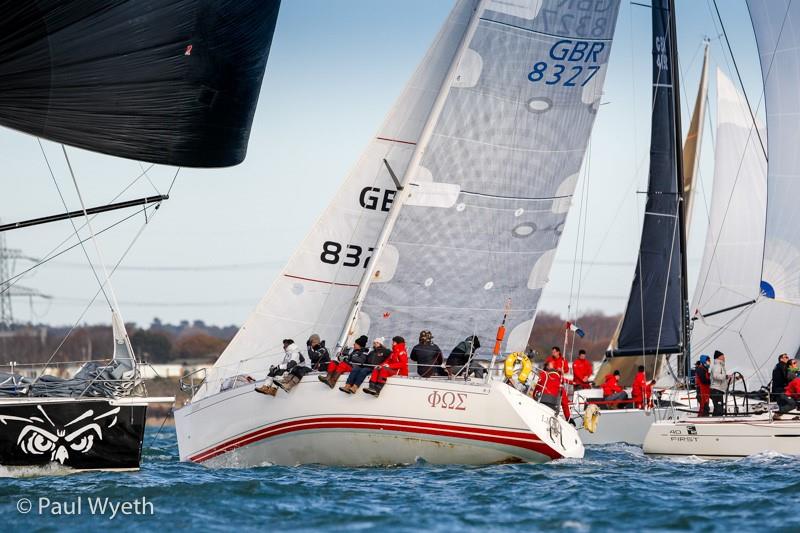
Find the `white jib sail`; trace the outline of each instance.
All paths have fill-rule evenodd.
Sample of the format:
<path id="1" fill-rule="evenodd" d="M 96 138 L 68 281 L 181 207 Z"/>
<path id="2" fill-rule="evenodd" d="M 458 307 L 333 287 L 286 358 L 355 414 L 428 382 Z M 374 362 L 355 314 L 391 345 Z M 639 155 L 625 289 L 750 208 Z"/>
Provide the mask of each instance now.
<path id="1" fill-rule="evenodd" d="M 726 366 L 729 372 L 738 371 L 744 375 L 751 390 L 769 382 L 771 369 L 781 352 L 793 353 L 800 344 L 800 328 L 795 327 L 800 317 L 800 308 L 760 296 L 761 269 L 767 199 L 767 162 L 757 136 L 747 104 L 732 82 L 718 69 L 717 76 L 717 126 L 714 179 L 709 224 L 704 253 L 692 307 L 697 312 L 692 333 L 692 359 L 719 350 L 726 354 Z M 741 305 L 740 307 L 706 318 L 701 315 Z"/>
<path id="2" fill-rule="evenodd" d="M 400 335 L 413 340 L 421 330 L 432 330 L 435 342 L 446 352 L 469 335 L 477 334 L 485 346 L 490 345 L 502 320 L 506 301 L 511 298 L 512 310 L 506 323 L 509 332 L 502 350 L 507 352 L 526 349 L 540 295 L 547 281 L 599 104 L 618 10 L 618 2 L 576 2 L 529 0 L 483 2 L 476 27 L 461 57 L 445 101 L 420 160 L 398 201 L 403 202 L 376 264 L 362 305 L 358 333 L 385 336 Z"/>
<path id="3" fill-rule="evenodd" d="M 765 292 L 778 300 L 800 305 L 800 211 L 796 202 L 800 196 L 800 115 L 800 34 L 800 2 L 787 0 L 747 0 L 755 33 L 762 71 L 768 135 L 768 195 L 765 244 L 762 276 Z"/>
<path id="4" fill-rule="evenodd" d="M 242 373 L 265 373 L 270 365 L 282 357 L 282 339 L 291 338 L 301 346 L 312 332 L 335 344 L 351 308 L 355 293 L 397 191 L 384 159 L 397 177 L 404 175 L 418 140 L 479 0 L 459 0 L 421 63 L 375 136 L 371 141 L 331 202 L 243 326 L 209 372 L 204 386 L 196 394 L 196 398 L 218 392 L 220 381 L 229 376 Z"/>

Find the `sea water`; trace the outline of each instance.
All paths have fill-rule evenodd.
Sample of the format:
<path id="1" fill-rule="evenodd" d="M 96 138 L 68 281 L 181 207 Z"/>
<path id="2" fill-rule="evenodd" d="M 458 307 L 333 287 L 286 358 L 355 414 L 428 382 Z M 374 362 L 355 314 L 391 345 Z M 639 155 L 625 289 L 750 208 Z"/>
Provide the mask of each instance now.
<path id="1" fill-rule="evenodd" d="M 247 469 L 211 469 L 178 461 L 174 430 L 150 430 L 146 435 L 141 471 L 133 473 L 78 473 L 66 475 L 55 467 L 46 474 L 0 471 L 0 513 L 3 531 L 86 531 L 97 526 L 113 527 L 115 531 L 178 530 L 303 530 L 468 531 L 472 530 L 545 531 L 556 529 L 582 531 L 642 530 L 751 531 L 800 531 L 800 469 L 796 458 L 769 453 L 738 460 L 719 461 L 654 459 L 644 456 L 640 448 L 624 445 L 589 448 L 583 460 L 561 460 L 542 465 L 514 464 L 482 467 L 440 466 L 422 463 L 388 468 L 281 467 L 269 466 Z"/>

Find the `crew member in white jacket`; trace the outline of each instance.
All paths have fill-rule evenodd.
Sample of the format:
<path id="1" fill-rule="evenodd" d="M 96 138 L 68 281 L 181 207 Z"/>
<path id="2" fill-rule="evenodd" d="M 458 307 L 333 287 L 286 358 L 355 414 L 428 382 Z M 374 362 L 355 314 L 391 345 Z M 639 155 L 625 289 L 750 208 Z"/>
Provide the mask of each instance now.
<path id="1" fill-rule="evenodd" d="M 710 378 L 711 384 L 710 396 L 713 403 L 713 411 L 712 416 L 722 416 L 725 412 L 725 391 L 727 390 L 730 377 L 727 373 L 725 365 L 725 354 L 718 350 L 714 352 L 714 361 L 711 370 L 711 374 Z"/>
<path id="2" fill-rule="evenodd" d="M 292 371 L 295 367 L 304 368 L 305 358 L 299 348 L 292 339 L 283 339 L 284 358 L 280 364 L 271 366 L 267 375 L 267 379 L 262 386 L 255 388 L 256 392 L 268 395 L 275 396 L 277 392 L 277 386 L 275 385 L 274 378 L 281 376 L 287 372 Z"/>

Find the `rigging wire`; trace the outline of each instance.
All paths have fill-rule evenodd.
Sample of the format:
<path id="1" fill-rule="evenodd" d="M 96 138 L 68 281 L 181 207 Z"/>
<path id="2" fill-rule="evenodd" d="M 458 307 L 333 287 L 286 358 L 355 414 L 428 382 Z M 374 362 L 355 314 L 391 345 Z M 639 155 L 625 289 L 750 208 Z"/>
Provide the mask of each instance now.
<path id="1" fill-rule="evenodd" d="M 724 22 L 722 20 L 716 0 L 712 0 L 714 7 L 722 29 L 722 33 L 731 56 L 735 71 L 744 95 L 745 100 L 752 119 L 753 123 L 757 124 L 756 118 L 750 103 L 744 86 L 739 68 L 729 40 Z M 766 159 L 768 160 L 768 154 L 760 133 L 757 128 L 756 131 L 760 145 Z M 791 0 L 787 4 L 787 11 L 783 21 L 777 41 L 779 43 L 788 12 L 789 7 L 791 4 Z M 771 70 L 772 63 L 771 61 L 769 70 Z M 772 60 L 774 60 L 774 52 L 773 54 Z"/>
<path id="2" fill-rule="evenodd" d="M 0 280 L 0 287 L 16 279 L 10 286 L 0 290 L 0 294 L 9 290 L 19 282 L 25 274 L 30 272 L 39 266 L 58 256 L 84 242 L 79 239 L 78 244 L 69 247 L 63 251 L 55 253 L 73 237 L 74 233 L 70 233 L 58 244 L 47 253 L 42 260 L 37 260 L 36 264 L 17 275 L 13 276 L 7 280 Z M 120 197 L 143 177 L 145 173 L 140 173 L 107 203 L 114 203 Z M 109 229 L 130 218 L 130 216 L 124 218 L 118 222 L 107 227 Z M 40 150 L 44 149 L 40 138 L 36 138 L 39 144 Z M 52 169 L 45 154 L 45 159 L 52 175 Z M 170 191 L 177 177 L 177 171 L 170 186 Z M 151 164 L 144 170 L 151 170 L 155 165 Z M 86 225 L 85 221 L 78 229 L 82 230 Z M 157 210 L 160 203 L 156 204 L 151 204 L 148 208 L 155 205 Z M 94 220 L 98 215 L 91 216 L 90 220 Z"/>
<path id="3" fill-rule="evenodd" d="M 88 237 L 53 255 L 49 255 L 39 261 L 34 265 L 17 274 L 5 280 L 0 281 L 0 286 L 4 285 L 8 285 L 6 288 L 0 289 L 0 294 L 4 293 L 10 290 L 23 276 L 39 267 L 81 245 L 81 243 L 88 241 Z M 140 215 L 140 211 L 137 211 L 120 219 L 116 222 L 97 232 L 97 236 L 115 227 L 132 218 Z M 146 209 L 157 209 L 160 204 L 149 204 Z"/>
<path id="4" fill-rule="evenodd" d="M 100 285 L 100 287 L 112 311 L 119 313 L 119 309 L 116 300 L 116 298 L 103 257 L 92 226 L 85 205 L 72 165 L 67 153 L 65 145 L 61 144 L 62 151 L 84 215 L 90 236 L 100 263 L 101 269 L 105 279 L 101 282 L 87 252 L 85 254 L 88 262 Z M 112 297 L 110 302 L 105 291 L 105 285 L 108 285 L 108 291 Z M 70 219 L 76 232 L 76 236 L 79 238 L 74 222 Z M 82 244 L 85 253 L 85 248 Z"/>
<path id="5" fill-rule="evenodd" d="M 61 349 L 74 331 L 76 330 L 86 314 L 103 291 L 102 284 L 90 300 L 83 309 L 78 318 L 72 325 L 58 345 L 53 351 L 41 371 L 34 380 L 34 383 L 41 377 L 55 356 Z M 128 254 L 145 229 L 145 227 L 154 219 L 156 212 L 150 218 L 145 221 L 127 247 L 123 252 L 109 274 L 107 272 L 108 278 L 116 272 L 117 268 Z M 125 335 L 127 338 L 127 331 Z"/>
<path id="6" fill-rule="evenodd" d="M 103 289 L 103 285 L 87 251 L 82 240 L 81 242 L 79 231 L 73 219 L 71 217 L 69 220 L 73 228 L 74 234 L 80 243 L 82 251 L 88 262 L 92 272 L 102 291 L 107 303 L 111 306 L 111 302 Z M 59 186 L 48 157 L 45 152 L 41 140 L 37 136 L 37 142 L 44 158 L 49 172 L 65 211 L 69 212 L 68 206 L 61 190 Z M 73 176 L 74 182 L 74 175 L 69 161 L 67 157 L 67 164 L 70 172 Z M 65 159 L 67 156 L 65 151 L 64 151 Z M 77 184 L 75 181 L 75 186 L 77 190 Z M 83 207 L 83 202 L 81 198 L 81 204 Z M 92 239 L 94 235 L 92 231 Z M 80 192 L 78 194 L 80 199 Z"/>

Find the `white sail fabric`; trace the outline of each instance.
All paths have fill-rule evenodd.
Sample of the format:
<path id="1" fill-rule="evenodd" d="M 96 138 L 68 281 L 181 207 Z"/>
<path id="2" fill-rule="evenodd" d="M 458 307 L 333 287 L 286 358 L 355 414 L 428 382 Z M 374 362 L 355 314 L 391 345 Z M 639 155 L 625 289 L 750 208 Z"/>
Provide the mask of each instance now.
<path id="1" fill-rule="evenodd" d="M 383 159 L 400 178 L 405 172 L 434 101 L 439 93 L 478 0 L 459 0 L 418 68 L 376 135 L 372 140 L 325 211 L 296 251 L 280 275 L 210 371 L 205 386 L 198 391 L 197 397 L 217 392 L 222 378 L 241 373 L 264 373 L 282 354 L 282 339 L 291 338 L 301 345 L 315 332 L 330 343 L 335 343 L 350 310 L 356 290 L 396 193 L 396 187 Z"/>
<path id="2" fill-rule="evenodd" d="M 797 307 L 760 296 L 761 267 L 767 206 L 767 162 L 757 136 L 747 104 L 730 79 L 717 70 L 717 126 L 714 179 L 709 223 L 704 253 L 693 303 L 697 319 L 692 330 L 692 356 L 695 360 L 702 354 L 710 355 L 717 349 L 726 354 L 726 365 L 729 372 L 737 371 L 746 377 L 749 390 L 769 383 L 771 369 L 780 353 L 787 352 L 793 354 L 800 344 L 800 328 L 795 327 L 800 319 L 800 311 Z M 748 303 L 755 302 L 706 318 L 701 315 Z"/>
<path id="3" fill-rule="evenodd" d="M 779 300 L 800 305 L 800 231 L 800 212 L 796 203 L 800 194 L 800 95 L 800 2 L 785 0 L 747 0 L 754 29 L 761 63 L 769 142 L 768 151 L 768 197 L 765 244 L 762 276 L 765 292 Z"/>
<path id="4" fill-rule="evenodd" d="M 562 0 L 496 0 L 483 3 L 478 23 L 463 55 L 419 167 L 409 177 L 410 196 L 399 212 L 364 299 L 361 312 L 369 324 L 369 335 L 416 337 L 421 329 L 431 330 L 436 343 L 446 351 L 474 333 L 489 347 L 503 318 L 506 300 L 511 299 L 504 352 L 526 349 L 539 298 L 546 284 L 600 101 L 619 2 L 566 2 Z"/>
<path id="5" fill-rule="evenodd" d="M 122 319 L 116 311 L 112 311 L 112 330 L 114 343 L 113 360 L 115 364 L 114 368 L 112 372 L 117 379 L 131 379 L 136 376 L 136 359 L 125 327 Z"/>

